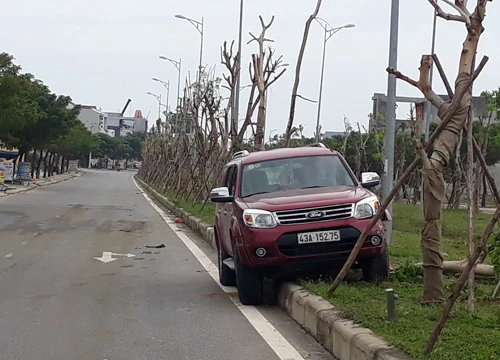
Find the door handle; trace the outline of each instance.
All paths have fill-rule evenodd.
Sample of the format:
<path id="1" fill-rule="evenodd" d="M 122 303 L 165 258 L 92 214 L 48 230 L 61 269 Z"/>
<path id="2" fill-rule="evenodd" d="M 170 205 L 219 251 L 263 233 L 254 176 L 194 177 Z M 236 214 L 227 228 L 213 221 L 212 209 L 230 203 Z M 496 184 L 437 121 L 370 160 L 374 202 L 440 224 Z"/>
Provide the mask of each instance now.
<path id="1" fill-rule="evenodd" d="M 227 213 L 227 210 L 224 210 L 224 215 L 228 214 Z"/>

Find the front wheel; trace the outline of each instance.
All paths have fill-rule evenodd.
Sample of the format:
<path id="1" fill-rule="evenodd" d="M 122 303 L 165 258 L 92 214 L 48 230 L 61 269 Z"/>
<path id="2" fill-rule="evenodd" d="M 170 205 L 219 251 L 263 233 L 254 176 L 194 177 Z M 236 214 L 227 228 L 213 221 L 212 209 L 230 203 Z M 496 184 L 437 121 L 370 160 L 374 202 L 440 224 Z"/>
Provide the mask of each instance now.
<path id="1" fill-rule="evenodd" d="M 387 246 L 385 244 L 383 251 L 375 257 L 368 259 L 364 260 L 362 267 L 363 279 L 368 282 L 377 283 L 385 282 L 389 280 L 389 263 Z"/>
<path id="2" fill-rule="evenodd" d="M 235 265 L 236 281 L 240 302 L 244 305 L 260 305 L 263 301 L 263 286 L 262 277 L 252 269 L 242 265 L 239 256 L 238 250 L 235 248 L 233 251 Z"/>

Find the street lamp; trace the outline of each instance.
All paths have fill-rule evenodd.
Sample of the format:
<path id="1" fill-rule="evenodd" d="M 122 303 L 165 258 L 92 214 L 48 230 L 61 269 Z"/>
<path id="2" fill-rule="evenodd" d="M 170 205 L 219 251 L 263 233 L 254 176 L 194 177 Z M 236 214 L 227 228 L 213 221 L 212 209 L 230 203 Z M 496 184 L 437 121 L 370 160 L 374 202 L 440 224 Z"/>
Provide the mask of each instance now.
<path id="1" fill-rule="evenodd" d="M 199 71 L 199 82 L 201 82 L 202 60 L 203 62 L 203 51 L 204 29 L 204 20 L 202 16 L 201 22 L 192 19 L 184 16 L 185 15 L 180 15 L 178 14 L 174 16 L 176 17 L 176 18 L 189 21 L 198 31 L 199 32 L 201 37 L 200 50 Z"/>
<path id="2" fill-rule="evenodd" d="M 159 56 L 159 59 L 163 60 L 168 61 L 175 66 L 175 67 L 178 71 L 178 77 L 177 90 L 177 94 L 176 109 L 177 111 L 177 106 L 179 105 L 180 93 L 181 70 L 181 63 L 182 59 L 179 59 L 179 61 L 174 60 L 170 58 L 168 58 L 164 56 Z"/>
<path id="3" fill-rule="evenodd" d="M 168 81 L 166 82 L 160 79 L 156 78 L 152 78 L 153 81 L 158 82 L 164 86 L 167 92 L 166 95 L 166 109 L 168 115 L 169 107 L 169 100 L 170 82 Z"/>
<path id="4" fill-rule="evenodd" d="M 242 41 L 243 19 L 243 12 L 244 0 L 240 0 L 240 11 L 239 26 L 238 49 L 238 57 L 236 77 L 236 91 L 234 95 L 233 103 L 232 116 L 232 126 L 234 134 L 235 136 L 238 131 L 239 106 L 240 104 L 240 92 L 243 88 L 240 87 L 241 83 L 241 72 L 242 50 Z"/>
<path id="5" fill-rule="evenodd" d="M 147 92 L 147 94 L 153 96 L 158 102 L 158 119 L 162 120 L 161 119 L 161 104 L 162 106 L 161 99 L 161 94 L 159 95 L 149 92 Z"/>
<path id="6" fill-rule="evenodd" d="M 335 34 L 342 29 L 352 28 L 356 26 L 353 24 L 349 24 L 339 27 L 333 28 L 326 20 L 316 17 L 316 21 L 323 27 L 324 31 L 323 58 L 322 56 L 322 66 L 320 82 L 319 98 L 318 103 L 317 117 L 316 130 L 316 142 L 320 142 L 320 119 L 322 98 L 323 86 L 324 72 L 326 52 L 326 45 L 328 40 Z"/>

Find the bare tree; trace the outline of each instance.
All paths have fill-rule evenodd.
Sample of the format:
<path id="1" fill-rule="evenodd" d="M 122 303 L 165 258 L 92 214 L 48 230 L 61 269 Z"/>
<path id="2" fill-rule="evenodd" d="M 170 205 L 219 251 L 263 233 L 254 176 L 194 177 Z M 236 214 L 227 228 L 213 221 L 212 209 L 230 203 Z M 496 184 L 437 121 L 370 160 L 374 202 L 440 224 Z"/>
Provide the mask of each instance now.
<path id="1" fill-rule="evenodd" d="M 285 135 L 285 146 L 288 147 L 290 143 L 291 132 L 293 125 L 295 112 L 296 102 L 298 95 L 298 89 L 300 81 L 300 76 L 302 63 L 307 43 L 309 33 L 311 25 L 314 20 L 317 16 L 319 12 L 322 2 L 322 0 L 318 0 L 314 12 L 310 16 L 306 22 L 301 45 L 296 66 L 295 77 L 291 98 L 291 101 L 289 117 Z"/>
<path id="2" fill-rule="evenodd" d="M 235 95 L 239 89 L 236 89 L 239 64 L 241 60 L 241 54 L 233 55 L 233 50 L 234 40 L 228 49 L 226 40 L 221 48 L 221 63 L 225 66 L 229 73 L 228 75 L 222 75 L 226 83 L 223 87 L 229 90 L 230 94 L 225 112 L 224 127 L 224 131 L 226 134 L 230 134 L 231 142 L 235 144 L 238 131 L 237 124 L 231 123 L 229 126 L 229 119 L 233 119 L 233 107 Z M 223 138 L 223 144 L 227 147 L 229 135 Z"/>
<path id="3" fill-rule="evenodd" d="M 256 125 L 256 129 L 254 145 L 254 150 L 258 151 L 263 150 L 264 144 L 264 132 L 266 121 L 267 89 L 269 85 L 266 81 L 266 77 L 268 80 L 268 75 L 276 72 L 282 63 L 282 55 L 277 60 L 273 60 L 274 50 L 268 47 L 267 55 L 264 47 L 266 42 L 273 42 L 273 40 L 266 38 L 266 32 L 272 25 L 274 21 L 274 15 L 268 24 L 266 25 L 261 15 L 259 18 L 262 28 L 260 35 L 257 37 L 251 33 L 249 35 L 253 38 L 247 43 L 249 44 L 255 40 L 258 44 L 258 53 L 252 55 L 252 61 L 254 78 L 259 94 L 259 107 Z M 276 79 L 282 76 L 286 69 L 287 68 L 281 70 L 276 76 Z"/>

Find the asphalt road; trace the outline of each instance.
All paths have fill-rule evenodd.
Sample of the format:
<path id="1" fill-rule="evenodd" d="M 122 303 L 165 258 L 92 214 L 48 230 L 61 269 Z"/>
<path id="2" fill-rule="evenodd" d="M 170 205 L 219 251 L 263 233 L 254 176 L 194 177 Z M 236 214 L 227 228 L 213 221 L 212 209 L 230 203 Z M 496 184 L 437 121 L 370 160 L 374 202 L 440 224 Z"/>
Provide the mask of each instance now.
<path id="1" fill-rule="evenodd" d="M 334 359 L 326 351 L 280 310 L 276 308 L 239 307 L 231 298 L 235 296 L 222 290 L 178 235 L 180 231 L 215 264 L 216 253 L 186 228 L 172 229 L 136 187 L 129 172 L 93 171 L 68 181 L 0 199 L 0 359 L 16 360 L 97 359 L 119 360 L 154 359 L 186 360 L 209 359 L 259 359 L 268 360 L 285 359 L 284 354 L 297 353 L 292 359 Z M 117 260 L 106 263 L 96 260 L 105 252 L 136 255 L 129 258 L 117 255 Z M 146 248 L 163 244 L 164 248 Z"/>

